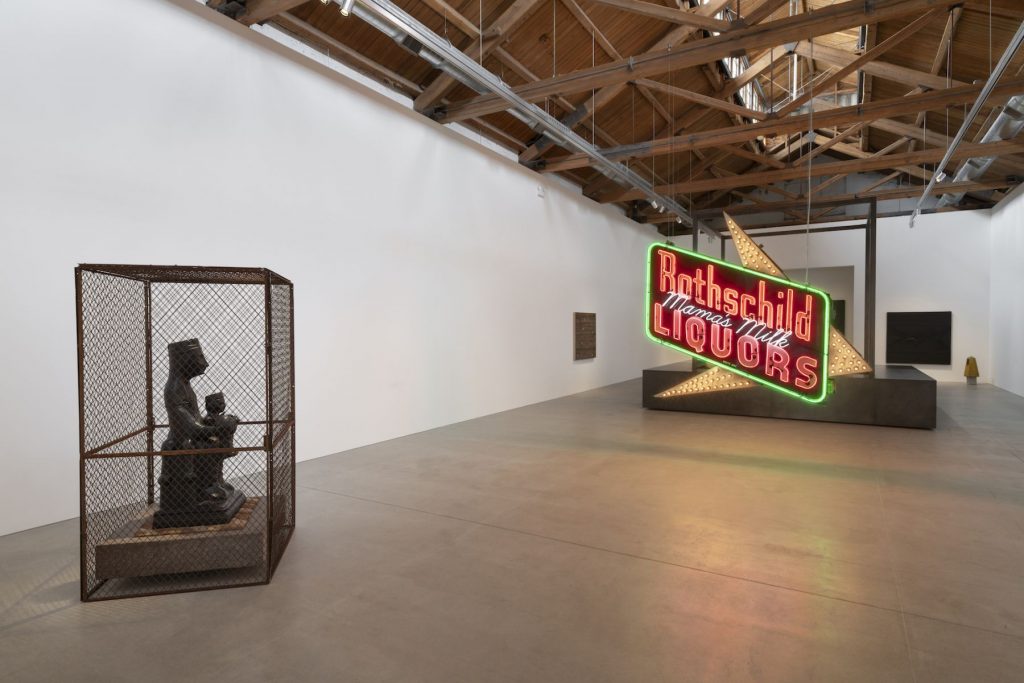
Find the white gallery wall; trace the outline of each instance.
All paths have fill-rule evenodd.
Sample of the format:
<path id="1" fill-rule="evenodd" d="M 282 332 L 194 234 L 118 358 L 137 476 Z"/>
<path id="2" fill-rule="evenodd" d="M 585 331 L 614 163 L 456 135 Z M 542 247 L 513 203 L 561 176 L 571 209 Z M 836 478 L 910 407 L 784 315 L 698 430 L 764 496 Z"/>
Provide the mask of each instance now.
<path id="1" fill-rule="evenodd" d="M 993 384 L 1024 396 L 1024 363 L 1020 362 L 1024 347 L 1024 304 L 1021 297 L 1024 292 L 1024 194 L 1017 192 L 1015 197 L 1010 197 L 993 210 L 991 221 L 992 236 L 991 241 L 991 323 Z"/>
<path id="2" fill-rule="evenodd" d="M 82 262 L 266 266 L 295 281 L 299 458 L 306 459 L 640 376 L 642 368 L 676 360 L 672 352 L 649 342 L 644 335 L 642 303 L 646 246 L 658 235 L 455 134 L 191 2 L 163 0 L 80 0 L 55 11 L 44 3 L 12 3 L 0 25 L 0 141 L 1 319 L 0 530 L 2 534 L 78 515 L 76 360 L 73 267 Z M 572 362 L 572 312 L 597 313 L 599 354 L 594 361 Z"/>
<path id="3" fill-rule="evenodd" d="M 855 339 L 858 329 L 863 323 L 863 319 L 855 319 L 854 311 L 857 301 L 864 294 L 856 292 L 855 283 L 855 273 L 853 266 L 837 266 L 822 268 L 810 268 L 807 272 L 807 283 L 828 293 L 834 302 L 843 301 L 845 310 L 841 322 L 837 317 L 834 321 L 837 327 L 842 326 L 848 339 Z M 837 310 L 833 305 L 833 311 Z"/>
<path id="4" fill-rule="evenodd" d="M 299 459 L 315 457 L 639 376 L 642 368 L 678 360 L 680 356 L 647 340 L 643 331 L 644 253 L 657 234 L 410 111 L 406 108 L 188 0 L 79 0 L 56 11 L 45 3 L 11 3 L 0 23 L 0 251 L 3 255 L 0 350 L 0 430 L 0 535 L 77 515 L 78 475 L 73 266 L 85 262 L 266 266 L 295 280 Z M 925 370 L 940 380 L 960 381 L 965 355 L 977 355 L 983 378 L 1024 394 L 1024 381 L 1011 356 L 1023 341 L 1021 313 L 1008 294 L 1021 288 L 1021 200 L 990 225 L 988 212 L 923 216 L 912 232 L 901 218 L 879 222 L 877 357 L 884 362 L 884 315 L 889 310 L 953 310 L 953 365 Z M 862 344 L 863 234 L 851 232 L 760 239 L 796 280 L 802 268 L 853 267 L 854 340 Z M 597 312 L 598 358 L 572 363 L 571 312 Z M 990 262 L 1002 270 L 992 276 L 991 306 L 1014 315 L 990 316 Z"/>
<path id="5" fill-rule="evenodd" d="M 963 381 L 964 364 L 968 355 L 977 357 L 982 382 L 990 382 L 993 374 L 990 346 L 990 212 L 985 210 L 920 215 L 913 229 L 909 228 L 907 217 L 883 218 L 878 221 L 875 340 L 876 364 L 885 364 L 886 312 L 952 311 L 951 365 L 918 365 L 921 370 L 940 381 Z M 758 233 L 756 239 L 793 280 L 804 281 L 804 268 L 854 267 L 854 293 L 864 293 L 865 242 L 863 230 L 851 230 L 775 237 Z M 864 297 L 855 295 L 853 308 L 854 332 L 850 341 L 863 350 Z M 731 261 L 738 260 L 731 244 L 726 253 Z"/>

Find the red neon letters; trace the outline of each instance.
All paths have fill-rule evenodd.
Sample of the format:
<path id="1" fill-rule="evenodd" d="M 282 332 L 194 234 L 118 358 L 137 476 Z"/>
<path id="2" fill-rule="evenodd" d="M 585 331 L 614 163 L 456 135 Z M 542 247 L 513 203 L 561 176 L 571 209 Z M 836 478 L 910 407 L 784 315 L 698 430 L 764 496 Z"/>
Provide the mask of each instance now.
<path id="1" fill-rule="evenodd" d="M 649 335 L 656 340 L 684 352 L 723 366 L 756 381 L 813 402 L 823 400 L 825 393 L 830 302 L 824 293 L 806 286 L 763 275 L 754 271 L 666 245 L 653 245 L 649 254 L 647 317 Z"/>

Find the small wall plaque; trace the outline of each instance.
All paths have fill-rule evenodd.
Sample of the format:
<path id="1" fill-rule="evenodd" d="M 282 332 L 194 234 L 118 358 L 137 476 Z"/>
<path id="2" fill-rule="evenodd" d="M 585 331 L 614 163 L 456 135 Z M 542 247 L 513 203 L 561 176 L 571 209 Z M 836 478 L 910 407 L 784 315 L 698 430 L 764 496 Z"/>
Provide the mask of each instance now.
<path id="1" fill-rule="evenodd" d="M 574 312 L 574 360 L 592 359 L 596 357 L 596 313 L 590 313 Z"/>

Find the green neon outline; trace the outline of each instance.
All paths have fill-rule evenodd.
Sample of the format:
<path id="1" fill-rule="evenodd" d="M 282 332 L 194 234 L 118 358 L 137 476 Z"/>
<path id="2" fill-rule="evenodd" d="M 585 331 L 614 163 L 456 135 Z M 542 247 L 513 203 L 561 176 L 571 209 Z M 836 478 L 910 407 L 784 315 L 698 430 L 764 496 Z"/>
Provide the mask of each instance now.
<path id="1" fill-rule="evenodd" d="M 758 383 L 771 389 L 813 404 L 821 403 L 827 398 L 828 388 L 828 351 L 830 343 L 831 309 L 831 299 L 829 294 L 814 287 L 766 274 L 712 257 L 664 243 L 655 242 L 649 246 L 647 257 L 645 316 L 645 331 L 649 339 L 655 342 L 722 368 Z M 817 397 L 802 394 L 712 358 L 706 357 L 655 336 L 650 332 L 650 314 L 652 306 L 651 290 L 652 254 L 656 248 L 666 249 L 707 262 L 718 264 L 732 270 L 741 272 L 821 296 L 825 302 L 822 336 L 825 345 L 822 351 L 823 373 L 820 383 L 821 391 Z"/>

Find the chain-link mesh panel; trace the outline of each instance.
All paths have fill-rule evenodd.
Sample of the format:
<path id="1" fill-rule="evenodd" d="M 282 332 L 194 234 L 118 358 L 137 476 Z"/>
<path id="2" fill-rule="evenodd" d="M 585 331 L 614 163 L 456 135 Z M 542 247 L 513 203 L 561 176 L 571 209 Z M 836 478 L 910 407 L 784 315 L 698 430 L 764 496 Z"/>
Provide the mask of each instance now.
<path id="1" fill-rule="evenodd" d="M 226 397 L 226 413 L 238 416 L 242 422 L 262 422 L 266 420 L 265 287 L 260 285 L 228 285 L 204 283 L 152 283 L 153 406 L 156 425 L 164 425 L 168 423 L 163 394 L 169 371 L 168 344 L 197 338 L 208 363 L 204 373 L 192 379 L 192 386 L 202 405 L 203 397 L 220 392 Z M 256 430 L 240 430 L 236 437 L 236 446 L 262 444 L 262 429 Z"/>
<path id="2" fill-rule="evenodd" d="M 294 475 L 291 298 L 291 283 L 267 270 L 137 266 L 81 266 L 79 272 L 79 298 L 83 447 L 82 456 L 83 598 L 91 600 L 262 583 L 268 581 L 294 524 Z"/>
<path id="3" fill-rule="evenodd" d="M 272 451 L 273 487 L 272 548 L 273 553 L 272 566 L 276 565 L 287 544 L 294 526 L 294 430 L 290 426 Z"/>
<path id="4" fill-rule="evenodd" d="M 85 479 L 88 492 L 86 520 L 86 593 L 93 599 L 185 591 L 259 583 L 268 579 L 266 470 L 265 452 L 257 451 L 236 455 L 223 461 L 225 480 L 247 498 L 230 523 L 195 527 L 154 528 L 153 519 L 158 506 L 146 503 L 146 457 L 89 458 L 85 462 Z M 157 460 L 165 462 L 171 457 L 192 456 L 169 456 Z"/>
<path id="5" fill-rule="evenodd" d="M 103 274 L 83 272 L 81 277 L 82 401 L 85 451 L 101 448 L 147 427 L 147 381 L 145 285 L 141 282 Z M 125 452 L 126 442 L 115 444 L 117 452 Z"/>
<path id="6" fill-rule="evenodd" d="M 292 333 L 292 288 L 290 284 L 271 284 L 270 288 L 271 386 L 271 402 L 273 426 L 273 445 L 271 455 L 273 472 L 272 483 L 273 488 L 272 549 L 274 556 L 271 560 L 275 566 L 289 539 L 294 522 L 294 431 Z"/>
<path id="7" fill-rule="evenodd" d="M 292 287 L 288 285 L 270 285 L 271 295 L 270 299 L 271 317 L 270 335 L 271 339 L 271 368 L 273 420 L 277 422 L 289 420 L 292 412 L 292 353 L 291 344 L 292 332 L 291 328 L 292 312 Z"/>

